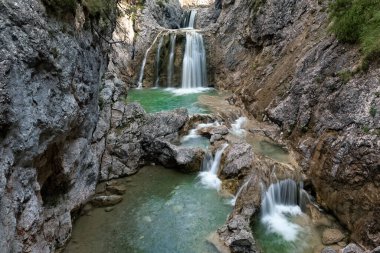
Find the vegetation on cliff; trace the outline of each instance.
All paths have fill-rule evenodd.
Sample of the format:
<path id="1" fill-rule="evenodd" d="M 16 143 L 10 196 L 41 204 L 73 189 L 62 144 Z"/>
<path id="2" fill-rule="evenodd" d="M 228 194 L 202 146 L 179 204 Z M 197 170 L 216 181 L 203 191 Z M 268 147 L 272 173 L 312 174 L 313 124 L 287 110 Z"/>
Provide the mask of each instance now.
<path id="1" fill-rule="evenodd" d="M 332 32 L 336 35 L 338 39 L 344 42 L 355 43 L 360 43 L 363 54 L 366 59 L 373 59 L 380 54 L 380 0 L 336 0 L 331 3 L 329 7 L 330 13 L 330 18 L 333 22 L 331 28 Z"/>

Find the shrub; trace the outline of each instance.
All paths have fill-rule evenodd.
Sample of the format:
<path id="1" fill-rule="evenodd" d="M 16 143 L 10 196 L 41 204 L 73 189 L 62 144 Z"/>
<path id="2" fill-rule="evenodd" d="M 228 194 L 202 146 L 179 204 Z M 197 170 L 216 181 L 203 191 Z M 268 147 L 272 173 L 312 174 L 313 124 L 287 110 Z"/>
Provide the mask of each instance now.
<path id="1" fill-rule="evenodd" d="M 336 35 L 338 39 L 344 42 L 355 43 L 360 43 L 363 54 L 367 58 L 373 58 L 380 54 L 380 0 L 336 0 L 331 2 L 329 6 L 330 18 L 332 22 L 331 31 Z"/>

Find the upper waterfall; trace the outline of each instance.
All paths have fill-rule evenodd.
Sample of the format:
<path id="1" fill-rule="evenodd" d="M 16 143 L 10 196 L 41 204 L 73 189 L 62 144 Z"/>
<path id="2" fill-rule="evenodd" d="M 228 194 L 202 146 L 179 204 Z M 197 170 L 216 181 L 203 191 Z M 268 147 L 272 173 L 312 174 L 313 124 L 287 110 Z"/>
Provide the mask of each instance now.
<path id="1" fill-rule="evenodd" d="M 206 56 L 204 46 L 203 39 L 202 35 L 194 31 L 188 31 L 186 34 L 186 39 L 185 52 L 183 61 L 182 72 L 182 83 L 181 87 L 186 89 L 203 87 L 207 86 Z"/>

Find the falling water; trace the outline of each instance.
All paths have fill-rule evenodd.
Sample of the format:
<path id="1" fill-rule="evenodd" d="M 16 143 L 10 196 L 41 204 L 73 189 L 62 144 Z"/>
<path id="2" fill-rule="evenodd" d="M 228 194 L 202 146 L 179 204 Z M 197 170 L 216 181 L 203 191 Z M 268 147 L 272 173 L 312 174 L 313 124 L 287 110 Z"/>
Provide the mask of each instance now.
<path id="1" fill-rule="evenodd" d="M 190 15 L 189 22 L 187 27 L 190 28 L 194 28 L 195 19 L 197 12 L 196 10 L 191 10 Z"/>
<path id="2" fill-rule="evenodd" d="M 182 28 L 188 28 L 193 29 L 194 27 L 195 19 L 197 12 L 196 10 L 192 10 L 189 12 L 190 11 L 186 11 L 185 16 L 182 22 Z"/>
<path id="3" fill-rule="evenodd" d="M 238 190 L 237 194 L 231 199 L 230 203 L 233 207 L 235 204 L 237 199 L 243 190 L 245 189 L 252 178 L 251 176 Z"/>
<path id="4" fill-rule="evenodd" d="M 288 217 L 300 215 L 302 214 L 301 208 L 299 207 L 303 205 L 305 191 L 299 187 L 296 182 L 290 179 L 286 179 L 271 185 L 264 194 L 262 200 L 262 216 L 261 220 L 263 224 L 265 224 L 268 230 L 281 236 L 287 241 L 294 241 L 301 230 L 300 226 L 291 222 Z"/>
<path id="5" fill-rule="evenodd" d="M 185 52 L 183 61 L 182 76 L 182 88 L 186 89 L 197 88 L 207 86 L 206 58 L 204 46 L 203 39 L 202 35 L 194 31 L 187 31 L 186 34 L 186 39 Z"/>
<path id="6" fill-rule="evenodd" d="M 160 37 L 159 43 L 157 48 L 156 57 L 155 66 L 156 64 L 156 75 L 155 86 L 157 87 L 159 86 L 160 72 L 160 64 L 161 54 L 161 50 L 164 40 L 165 35 L 164 37 L 164 35 Z"/>
<path id="7" fill-rule="evenodd" d="M 162 31 L 158 33 L 150 47 L 146 50 L 143 61 L 141 67 L 138 82 L 138 87 L 136 88 L 140 89 L 142 88 L 144 72 L 145 67 L 147 59 L 148 54 L 152 47 L 155 43 L 156 42 L 158 37 L 161 35 Z"/>
<path id="8" fill-rule="evenodd" d="M 172 88 L 173 78 L 174 60 L 175 48 L 176 34 L 172 33 L 174 34 L 170 34 L 170 48 L 169 61 L 167 69 L 168 75 L 167 73 L 168 86 Z"/>
<path id="9" fill-rule="evenodd" d="M 206 155 L 204 160 L 202 164 L 202 168 L 203 170 L 199 175 L 200 179 L 200 183 L 207 188 L 211 188 L 219 190 L 221 185 L 221 180 L 218 178 L 217 173 L 219 168 L 222 155 L 228 144 L 225 143 L 221 148 L 216 151 L 215 156 L 213 159 L 211 155 Z"/>

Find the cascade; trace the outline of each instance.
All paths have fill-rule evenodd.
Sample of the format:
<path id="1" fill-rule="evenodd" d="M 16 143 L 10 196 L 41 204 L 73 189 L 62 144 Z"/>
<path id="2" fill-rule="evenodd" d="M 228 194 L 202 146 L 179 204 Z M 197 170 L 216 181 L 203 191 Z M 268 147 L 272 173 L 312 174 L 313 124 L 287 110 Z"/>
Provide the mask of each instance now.
<path id="1" fill-rule="evenodd" d="M 261 222 L 266 225 L 267 229 L 271 232 L 281 235 L 286 241 L 294 241 L 301 230 L 300 226 L 291 222 L 288 217 L 303 215 L 300 206 L 305 205 L 305 194 L 307 194 L 296 182 L 290 179 L 286 179 L 278 182 L 271 185 L 263 195 L 262 199 L 261 208 L 262 215 Z"/>
<path id="2" fill-rule="evenodd" d="M 200 179 L 200 183 L 204 186 L 208 188 L 213 188 L 219 190 L 221 185 L 221 180 L 218 178 L 217 173 L 219 168 L 222 155 L 225 149 L 226 149 L 228 145 L 226 142 L 221 148 L 216 151 L 215 156 L 213 159 L 211 155 L 206 155 L 204 160 L 202 164 L 202 168 L 203 170 L 199 175 Z"/>
<path id="3" fill-rule="evenodd" d="M 162 33 L 162 32 L 163 31 L 159 32 L 153 41 L 153 42 L 150 47 L 146 50 L 143 61 L 141 67 L 138 82 L 138 87 L 136 87 L 140 89 L 142 88 L 144 72 L 145 67 L 147 59 L 149 52 L 153 46 L 156 42 L 158 38 Z"/>
<path id="4" fill-rule="evenodd" d="M 155 87 L 157 87 L 159 86 L 160 72 L 160 66 L 161 50 L 164 40 L 165 35 L 164 37 L 164 35 L 160 37 L 159 43 L 157 48 L 156 57 L 155 66 L 156 64 L 156 74 Z"/>
<path id="5" fill-rule="evenodd" d="M 172 87 L 173 83 L 173 76 L 174 62 L 175 46 L 176 38 L 176 34 L 172 33 L 174 34 L 170 34 L 170 47 L 169 60 L 167 70 L 167 78 L 168 86 L 171 87 Z"/>
<path id="6" fill-rule="evenodd" d="M 206 56 L 204 46 L 203 39 L 202 35 L 194 31 L 186 31 L 186 39 L 185 50 L 182 69 L 182 88 L 186 89 L 203 87 L 207 86 Z"/>
<path id="7" fill-rule="evenodd" d="M 252 175 L 238 190 L 237 194 L 231 199 L 230 203 L 233 207 L 235 204 L 237 199 L 241 193 L 247 186 L 250 181 L 251 181 L 252 177 Z"/>
<path id="8" fill-rule="evenodd" d="M 175 65 L 174 60 L 177 35 L 179 33 L 185 34 L 186 39 L 183 59 L 182 64 L 182 69 L 181 88 L 186 89 L 190 93 L 189 89 L 205 87 L 207 86 L 207 78 L 206 55 L 203 38 L 202 35 L 194 30 L 197 11 L 192 9 L 185 17 L 183 23 L 183 29 L 178 32 L 170 31 L 169 47 L 166 46 L 165 35 L 169 33 L 167 30 L 164 35 L 162 31 L 157 35 L 152 44 L 146 51 L 143 59 L 138 80 L 138 88 L 141 88 L 143 83 L 144 71 L 150 49 L 155 45 L 157 40 L 159 40 L 157 47 L 155 58 L 155 75 L 154 86 L 158 87 L 164 82 L 160 80 L 162 75 L 160 74 L 162 63 L 162 52 L 163 48 L 169 48 L 169 54 L 163 53 L 168 58 L 164 61 L 167 62 L 167 71 L 166 86 L 170 87 L 174 87 L 173 78 Z"/>
<path id="9" fill-rule="evenodd" d="M 195 19 L 197 12 L 196 10 L 190 10 L 192 11 L 187 11 L 185 12 L 185 16 L 182 22 L 181 28 L 187 28 L 194 29 Z"/>

